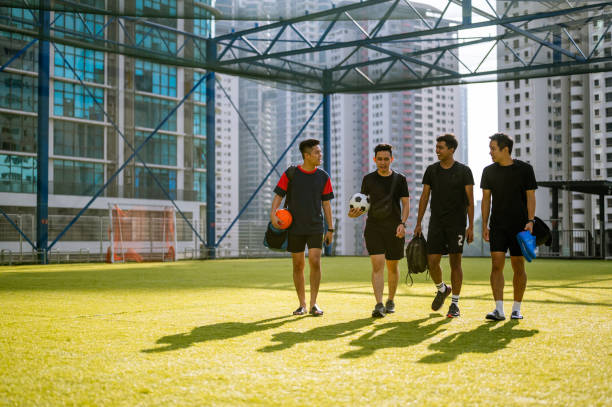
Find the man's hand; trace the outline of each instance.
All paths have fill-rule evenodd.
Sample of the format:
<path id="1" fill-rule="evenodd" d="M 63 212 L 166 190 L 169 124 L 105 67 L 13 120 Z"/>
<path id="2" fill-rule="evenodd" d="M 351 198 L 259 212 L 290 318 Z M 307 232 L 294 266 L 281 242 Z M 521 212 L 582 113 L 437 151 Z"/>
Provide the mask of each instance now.
<path id="1" fill-rule="evenodd" d="M 468 244 L 472 243 L 474 239 L 474 237 L 473 226 L 471 226 L 466 229 L 466 239 Z"/>
<path id="2" fill-rule="evenodd" d="M 482 234 L 484 240 L 488 242 L 489 242 L 489 235 L 490 231 L 489 228 L 485 227 L 483 227 Z"/>
<path id="3" fill-rule="evenodd" d="M 329 231 L 327 231 L 324 239 L 325 245 L 329 246 L 332 243 L 333 239 L 333 232 Z"/>
<path id="4" fill-rule="evenodd" d="M 404 224 L 399 224 L 396 229 L 396 237 L 401 238 L 405 237 L 405 235 L 406 233 Z"/>
<path id="5" fill-rule="evenodd" d="M 282 229 L 281 225 L 279 223 L 279 219 L 275 214 L 271 214 L 270 219 L 271 222 L 274 227 L 278 229 Z"/>
<path id="6" fill-rule="evenodd" d="M 422 234 L 422 228 L 420 223 L 416 223 L 418 224 L 416 225 L 413 233 L 415 236 L 421 236 Z"/>
<path id="7" fill-rule="evenodd" d="M 365 213 L 365 212 L 358 208 L 351 208 L 348 213 L 348 216 L 352 218 L 356 218 L 360 216 Z"/>
<path id="8" fill-rule="evenodd" d="M 527 222 L 527 223 L 524 228 L 524 230 L 528 230 L 533 236 L 533 227 L 534 223 L 532 222 Z"/>

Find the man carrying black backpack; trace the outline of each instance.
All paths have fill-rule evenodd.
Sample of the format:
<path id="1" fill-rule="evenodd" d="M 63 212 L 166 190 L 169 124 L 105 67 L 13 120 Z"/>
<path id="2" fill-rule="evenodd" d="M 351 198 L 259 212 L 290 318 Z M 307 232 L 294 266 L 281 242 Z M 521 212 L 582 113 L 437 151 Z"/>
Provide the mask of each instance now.
<path id="1" fill-rule="evenodd" d="M 473 223 L 474 211 L 473 188 L 474 182 L 472 173 L 469 167 L 454 160 L 454 153 L 459 143 L 453 134 L 446 134 L 437 138 L 436 151 L 439 161 L 427 167 L 422 181 L 423 189 L 420 199 L 417 221 L 414 231 L 414 235 L 422 235 L 422 223 L 431 193 L 431 213 L 428 231 L 427 245 L 429 272 L 437 288 L 436 294 L 431 307 L 435 311 L 441 308 L 446 297 L 452 292 L 452 301 L 447 314 L 449 318 L 460 317 L 458 304 L 463 278 L 463 274 L 461 264 L 464 242 L 472 243 L 473 239 Z M 451 271 L 451 282 L 452 288 L 444 283 L 440 263 L 443 254 L 448 254 Z M 469 221 L 466 230 L 466 214 Z"/>
<path id="2" fill-rule="evenodd" d="M 392 146 L 388 144 L 378 144 L 374 150 L 374 160 L 376 164 L 377 170 L 364 176 L 361 188 L 361 193 L 369 196 L 371 205 L 368 214 L 364 236 L 367 248 L 372 264 L 372 282 L 376 304 L 371 317 L 383 317 L 388 313 L 395 312 L 394 298 L 399 280 L 399 260 L 404 257 L 405 234 L 405 226 L 409 213 L 409 196 L 407 182 L 405 176 L 391 170 L 390 166 L 393 161 Z M 388 277 L 388 299 L 384 306 L 382 302 L 384 287 L 384 274 L 385 262 L 387 267 Z M 349 217 L 356 218 L 364 213 L 359 208 L 354 208 L 349 211 Z"/>

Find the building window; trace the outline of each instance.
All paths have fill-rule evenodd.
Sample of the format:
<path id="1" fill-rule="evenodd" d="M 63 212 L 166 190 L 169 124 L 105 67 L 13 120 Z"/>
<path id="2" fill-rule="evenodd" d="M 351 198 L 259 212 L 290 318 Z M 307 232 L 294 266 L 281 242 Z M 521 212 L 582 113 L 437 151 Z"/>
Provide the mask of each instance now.
<path id="1" fill-rule="evenodd" d="M 135 198 L 154 199 L 167 199 L 166 195 L 165 195 L 155 182 L 149 171 L 143 167 L 135 167 L 135 180 L 134 184 L 135 190 Z M 176 199 L 177 194 L 176 171 L 172 170 L 148 167 L 151 171 L 169 193 L 172 199 Z"/>
<path id="2" fill-rule="evenodd" d="M 175 67 L 153 63 L 146 61 L 136 60 L 135 67 L 135 85 L 137 90 L 153 93 L 165 96 L 176 97 L 177 92 L 176 71 Z"/>
<path id="3" fill-rule="evenodd" d="M 60 44 L 56 44 L 61 53 L 55 51 L 54 62 L 54 73 L 55 77 L 60 77 L 78 80 L 79 78 L 83 81 L 99 83 L 104 83 L 104 53 L 99 51 L 88 50 Z M 62 54 L 68 62 L 68 65 L 62 57 Z"/>
<path id="4" fill-rule="evenodd" d="M 37 118 L 32 116 L 28 116 L 4 113 L 0 113 L 0 150 L 17 151 L 35 153 L 37 150 Z"/>
<path id="5" fill-rule="evenodd" d="M 83 162 L 64 160 L 53 160 L 53 177 L 55 181 L 53 184 L 53 194 L 60 194 L 79 195 L 92 196 L 104 183 L 104 165 L 100 163 Z"/>
<path id="6" fill-rule="evenodd" d="M 33 112 L 37 112 L 37 78 L 3 72 L 0 81 L 0 107 L 9 109 Z"/>
<path id="7" fill-rule="evenodd" d="M 175 166 L 177 162 L 177 144 L 176 137 L 171 135 L 157 133 L 150 139 L 149 139 L 140 152 L 140 156 L 149 164 L 153 164 Z M 135 143 L 134 148 L 136 148 L 142 144 L 148 136 L 149 134 L 140 131 L 136 131 L 135 136 Z"/>
<path id="8" fill-rule="evenodd" d="M 94 158 L 100 159 L 104 159 L 104 127 L 82 123 L 78 123 L 62 120 L 54 120 L 53 153 L 57 155 Z"/>
<path id="9" fill-rule="evenodd" d="M 103 117 L 102 107 L 104 106 L 104 90 L 100 88 L 90 87 L 86 88 L 78 84 L 55 81 L 54 86 L 54 115 L 102 121 Z M 96 107 L 96 100 L 100 107 Z"/>
<path id="10" fill-rule="evenodd" d="M 166 117 L 171 110 L 175 107 L 176 103 L 173 101 L 141 96 L 143 95 L 135 95 L 135 109 L 134 113 L 136 126 L 147 128 L 155 128 L 160 123 L 162 119 Z M 177 127 L 176 112 L 172 114 L 161 128 L 162 130 L 175 131 Z"/>
<path id="11" fill-rule="evenodd" d="M 194 90 L 191 97 L 193 101 L 202 103 L 206 103 L 206 80 L 203 80 L 196 90 Z M 194 85 L 204 76 L 207 74 L 199 72 L 193 72 L 193 80 Z"/>
<path id="12" fill-rule="evenodd" d="M 0 192 L 36 193 L 36 157 L 25 157 L 13 155 L 0 154 Z"/>
<path id="13" fill-rule="evenodd" d="M 200 202 L 206 202 L 206 184 L 207 174 L 204 172 L 194 172 L 194 190 L 196 193 L 196 200 Z"/>
<path id="14" fill-rule="evenodd" d="M 157 53 L 167 53 L 176 54 L 177 48 L 176 44 L 177 42 L 177 35 L 173 32 L 161 29 L 156 29 L 141 23 L 137 23 L 135 26 L 135 36 L 138 47 L 153 51 Z M 171 19 L 165 19 L 164 23 L 170 23 L 177 20 Z"/>
<path id="15" fill-rule="evenodd" d="M 54 26 L 58 28 L 62 28 L 62 30 L 54 30 L 53 35 L 59 37 L 74 38 L 87 41 L 94 41 L 92 36 L 103 32 L 105 18 L 102 14 L 82 13 L 58 13 Z M 94 8 L 105 9 L 104 0 L 94 0 L 93 3 Z M 86 2 L 91 6 L 92 1 Z M 86 34 L 85 40 L 82 34 Z"/>
<path id="16" fill-rule="evenodd" d="M 193 153 L 194 154 L 193 161 L 194 168 L 206 169 L 206 139 L 194 138 L 194 142 Z"/>

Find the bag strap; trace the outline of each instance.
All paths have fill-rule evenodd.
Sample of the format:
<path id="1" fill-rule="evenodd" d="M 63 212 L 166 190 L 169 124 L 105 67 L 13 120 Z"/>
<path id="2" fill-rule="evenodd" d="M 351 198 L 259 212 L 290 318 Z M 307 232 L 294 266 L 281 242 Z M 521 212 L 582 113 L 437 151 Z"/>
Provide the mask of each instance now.
<path id="1" fill-rule="evenodd" d="M 393 176 L 390 193 L 388 196 L 388 199 L 393 200 L 393 195 L 394 195 L 398 180 L 399 176 L 395 171 L 392 171 L 392 178 Z"/>
<path id="2" fill-rule="evenodd" d="M 296 172 L 297 168 L 296 166 L 291 166 L 286 170 L 286 174 L 289 181 L 288 183 L 286 197 L 285 196 L 284 208 L 288 208 L 288 201 L 289 201 L 292 182 Z"/>

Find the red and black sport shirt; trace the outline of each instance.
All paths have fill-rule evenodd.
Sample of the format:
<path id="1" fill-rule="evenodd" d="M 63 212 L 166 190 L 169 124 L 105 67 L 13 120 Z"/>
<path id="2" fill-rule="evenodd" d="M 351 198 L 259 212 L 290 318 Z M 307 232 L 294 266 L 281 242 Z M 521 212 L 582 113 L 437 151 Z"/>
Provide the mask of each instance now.
<path id="1" fill-rule="evenodd" d="M 326 172 L 319 168 L 309 172 L 305 171 L 298 165 L 292 181 L 290 196 L 287 205 L 293 217 L 293 221 L 289 231 L 292 234 L 299 235 L 322 234 L 324 230 L 323 224 L 322 201 L 330 200 L 334 197 L 330 177 Z M 289 179 L 285 170 L 274 190 L 277 195 L 285 197 L 289 183 Z"/>

